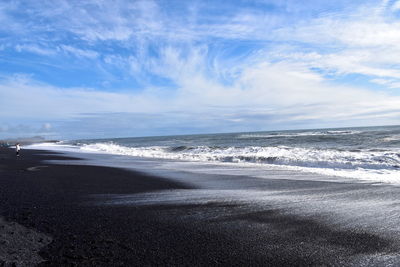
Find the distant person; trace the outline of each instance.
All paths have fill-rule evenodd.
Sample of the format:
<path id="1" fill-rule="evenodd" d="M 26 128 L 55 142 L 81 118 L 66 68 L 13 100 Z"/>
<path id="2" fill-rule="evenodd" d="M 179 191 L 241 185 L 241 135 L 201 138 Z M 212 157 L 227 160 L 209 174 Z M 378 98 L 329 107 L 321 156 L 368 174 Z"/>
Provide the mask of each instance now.
<path id="1" fill-rule="evenodd" d="M 16 154 L 16 156 L 19 156 L 19 152 L 21 149 L 20 145 L 18 142 L 15 146 Z"/>

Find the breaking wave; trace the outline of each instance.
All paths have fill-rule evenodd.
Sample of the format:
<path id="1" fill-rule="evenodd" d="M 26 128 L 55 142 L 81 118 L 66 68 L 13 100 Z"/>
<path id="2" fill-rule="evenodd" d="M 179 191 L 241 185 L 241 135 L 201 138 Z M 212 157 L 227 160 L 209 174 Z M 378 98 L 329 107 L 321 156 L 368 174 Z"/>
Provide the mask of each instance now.
<path id="1" fill-rule="evenodd" d="M 218 162 L 247 163 L 269 164 L 291 166 L 318 168 L 351 169 L 396 170 L 400 168 L 400 153 L 393 151 L 370 149 L 372 150 L 354 150 L 348 151 L 344 150 L 322 149 L 297 148 L 289 147 L 229 147 L 187 146 L 179 146 L 173 147 L 161 146 L 139 147 L 127 147 L 112 143 L 95 143 L 81 146 L 81 150 L 96 152 L 104 152 L 114 154 L 143 157 L 195 161 Z"/>
<path id="2" fill-rule="evenodd" d="M 303 137 L 312 136 L 328 136 L 347 135 L 358 134 L 362 132 L 358 131 L 341 131 L 337 130 L 335 131 L 331 130 L 333 131 L 312 131 L 306 132 L 286 133 L 279 133 L 259 134 L 243 134 L 238 137 L 239 139 L 243 139 L 264 138 L 275 138 L 294 137 L 300 137 L 305 136 Z"/>
<path id="3" fill-rule="evenodd" d="M 391 182 L 400 184 L 400 127 L 391 127 L 356 128 L 320 130 L 240 133 L 157 137 L 96 139 L 88 140 L 78 140 L 55 145 L 64 150 L 77 149 L 83 152 L 105 153 L 145 158 L 164 159 L 175 161 L 210 162 L 217 164 L 237 164 L 236 166 L 254 166 L 262 172 L 264 168 L 276 167 L 309 172 L 332 176 L 337 176 L 382 182 Z"/>

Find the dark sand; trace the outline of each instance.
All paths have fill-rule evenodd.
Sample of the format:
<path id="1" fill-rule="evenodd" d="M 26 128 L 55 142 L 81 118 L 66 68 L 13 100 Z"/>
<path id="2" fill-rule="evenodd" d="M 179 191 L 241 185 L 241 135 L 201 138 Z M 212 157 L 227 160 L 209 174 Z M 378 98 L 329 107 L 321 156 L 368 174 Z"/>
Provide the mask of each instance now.
<path id="1" fill-rule="evenodd" d="M 105 167 L 49 164 L 42 161 L 52 159 L 70 159 L 54 152 L 23 150 L 21 157 L 16 158 L 12 150 L 0 148 L 0 218 L 0 266 L 31 266 L 37 263 L 41 266 L 204 266 L 212 265 L 263 266 L 357 265 L 361 262 L 366 265 L 381 265 L 383 261 L 374 261 L 374 255 L 397 254 L 398 247 L 394 241 L 363 230 L 357 231 L 333 228 L 312 217 L 305 218 L 285 214 L 278 209 L 268 207 L 260 211 L 246 210 L 246 206 L 233 203 L 210 202 L 205 204 L 125 205 L 118 206 L 88 205 L 96 194 L 131 194 L 174 189 L 196 189 L 191 186 L 165 179 L 127 170 Z M 211 211 L 220 215 L 211 219 L 205 215 Z M 361 257 L 369 259 L 362 261 L 353 261 Z M 184 219 L 189 215 L 199 220 Z M 26 236 L 30 241 L 30 245 L 26 246 Z M 307 187 L 312 188 L 313 184 L 307 183 Z"/>

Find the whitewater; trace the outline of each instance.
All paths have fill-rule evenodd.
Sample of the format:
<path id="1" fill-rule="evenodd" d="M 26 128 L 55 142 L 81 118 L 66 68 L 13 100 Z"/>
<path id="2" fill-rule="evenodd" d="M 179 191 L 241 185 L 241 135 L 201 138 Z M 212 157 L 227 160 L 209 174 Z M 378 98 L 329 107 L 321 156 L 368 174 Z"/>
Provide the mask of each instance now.
<path id="1" fill-rule="evenodd" d="M 357 179 L 357 180 L 400 184 L 400 126 L 350 128 L 260 132 L 217 134 L 124 138 L 94 139 L 64 141 L 53 145 L 45 144 L 38 144 L 30 147 L 58 150 L 68 150 L 92 153 L 100 153 L 183 162 L 209 163 L 241 167 L 248 166 L 261 170 L 277 167 L 302 172 Z"/>

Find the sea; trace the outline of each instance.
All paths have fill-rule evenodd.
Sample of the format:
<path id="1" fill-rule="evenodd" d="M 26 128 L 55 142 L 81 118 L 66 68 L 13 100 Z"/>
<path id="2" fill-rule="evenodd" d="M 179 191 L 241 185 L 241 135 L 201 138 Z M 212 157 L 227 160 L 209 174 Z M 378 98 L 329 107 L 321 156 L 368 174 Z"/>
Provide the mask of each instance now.
<path id="1" fill-rule="evenodd" d="M 377 127 L 341 128 L 328 129 L 296 130 L 211 134 L 121 138 L 70 140 L 59 142 L 52 147 L 62 150 L 66 148 L 82 152 L 109 154 L 181 162 L 211 163 L 215 165 L 238 167 L 248 166 L 254 169 L 266 170 L 266 167 L 293 170 L 297 172 L 314 173 L 322 175 L 342 177 L 354 179 L 388 183 L 400 184 L 400 126 L 381 126 Z"/>

